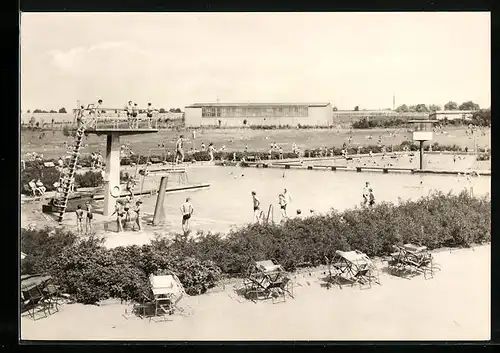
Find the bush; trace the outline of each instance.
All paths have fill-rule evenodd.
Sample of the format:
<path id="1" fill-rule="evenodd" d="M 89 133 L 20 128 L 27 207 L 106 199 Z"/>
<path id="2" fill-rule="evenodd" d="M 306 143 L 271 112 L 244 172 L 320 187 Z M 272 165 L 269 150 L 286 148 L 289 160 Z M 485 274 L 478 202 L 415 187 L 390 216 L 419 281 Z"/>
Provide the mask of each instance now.
<path id="1" fill-rule="evenodd" d="M 75 174 L 75 183 L 77 187 L 97 187 L 103 185 L 103 178 L 101 172 L 88 171 L 83 174 Z"/>
<path id="2" fill-rule="evenodd" d="M 27 258 L 23 261 L 22 265 L 21 274 L 30 273 L 44 273 L 49 271 L 54 260 L 63 250 L 74 245 L 77 241 L 77 237 L 74 233 L 58 228 L 52 229 L 48 227 L 41 229 L 21 229 L 21 240 L 20 238 L 21 251 L 28 254 Z"/>

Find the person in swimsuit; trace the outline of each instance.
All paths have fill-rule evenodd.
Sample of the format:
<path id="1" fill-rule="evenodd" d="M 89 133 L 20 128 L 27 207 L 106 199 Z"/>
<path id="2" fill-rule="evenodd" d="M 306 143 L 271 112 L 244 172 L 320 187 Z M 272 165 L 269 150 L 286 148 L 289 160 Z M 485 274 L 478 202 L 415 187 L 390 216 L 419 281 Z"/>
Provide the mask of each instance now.
<path id="1" fill-rule="evenodd" d="M 185 136 L 181 135 L 180 136 L 176 143 L 176 151 L 175 164 L 182 163 L 184 159 L 184 155 L 183 146 L 184 137 Z M 179 161 L 180 159 L 180 163 Z"/>
<path id="2" fill-rule="evenodd" d="M 254 214 L 253 219 L 255 223 L 259 223 L 260 215 L 260 202 L 257 197 L 255 191 L 252 191 L 251 194 L 252 194 L 253 204 L 253 210 Z"/>
<path id="3" fill-rule="evenodd" d="M 182 204 L 180 208 L 182 216 L 182 228 L 185 236 L 189 233 L 189 221 L 194 211 L 193 207 L 190 202 L 192 198 L 188 197 L 187 196 L 185 203 Z"/>
<path id="4" fill-rule="evenodd" d="M 77 228 L 77 232 L 79 235 L 83 234 L 83 222 L 84 212 L 80 204 L 77 207 L 76 214 Z"/>
<path id="5" fill-rule="evenodd" d="M 87 213 L 86 218 L 86 232 L 87 234 L 91 234 L 92 230 L 92 220 L 93 218 L 92 207 L 89 201 L 87 201 L 86 204 L 86 209 Z"/>
<path id="6" fill-rule="evenodd" d="M 287 208 L 288 204 L 291 200 L 291 199 L 287 192 L 287 189 L 284 189 L 284 192 L 279 194 L 279 202 L 281 213 L 282 219 L 284 219 L 288 218 L 287 212 Z"/>
<path id="7" fill-rule="evenodd" d="M 135 229 L 135 225 L 137 225 L 140 232 L 141 230 L 142 232 L 141 217 L 141 209 L 142 201 L 140 200 L 139 199 L 136 203 L 134 210 L 136 213 L 137 218 L 136 219 L 136 224 L 134 224 L 134 231 Z"/>
<path id="8" fill-rule="evenodd" d="M 129 221 L 130 220 L 130 216 L 129 212 L 131 208 L 131 197 L 129 196 L 127 196 L 125 200 L 124 206 L 123 208 L 125 217 L 125 221 Z"/>
<path id="9" fill-rule="evenodd" d="M 368 181 L 367 183 L 366 181 L 365 186 L 363 189 L 363 205 L 367 205 L 367 204 L 369 200 L 369 195 L 370 185 Z"/>
<path id="10" fill-rule="evenodd" d="M 120 200 L 118 200 L 115 205 L 115 209 L 111 216 L 117 214 L 117 232 L 122 232 L 123 230 L 123 225 L 122 220 L 123 222 L 124 213 L 122 209 L 122 204 Z"/>
<path id="11" fill-rule="evenodd" d="M 214 157 L 215 147 L 214 149 L 213 143 L 210 143 L 208 147 L 208 151 L 210 156 L 210 162 L 213 162 L 214 161 Z"/>
<path id="12" fill-rule="evenodd" d="M 373 192 L 373 191 L 370 187 L 369 192 L 369 205 L 370 207 L 374 205 L 375 203 L 375 198 Z"/>

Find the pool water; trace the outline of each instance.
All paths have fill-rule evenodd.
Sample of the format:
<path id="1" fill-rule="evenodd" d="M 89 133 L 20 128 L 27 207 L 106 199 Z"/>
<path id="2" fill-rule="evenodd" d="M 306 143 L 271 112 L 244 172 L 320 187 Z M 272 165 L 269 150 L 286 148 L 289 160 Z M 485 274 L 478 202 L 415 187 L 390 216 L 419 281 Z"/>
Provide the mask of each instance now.
<path id="1" fill-rule="evenodd" d="M 170 193 L 166 195 L 164 207 L 169 228 L 174 231 L 181 231 L 181 218 L 180 207 L 186 197 L 190 196 L 194 211 L 191 226 L 194 232 L 198 229 L 215 232 L 226 232 L 233 226 L 241 225 L 252 221 L 253 213 L 251 191 L 255 191 L 261 202 L 261 207 L 266 213 L 271 203 L 274 209 L 274 221 L 281 221 L 277 196 L 286 188 L 291 198 L 288 209 L 290 215 L 294 215 L 297 209 L 301 209 L 304 214 L 308 214 L 311 208 L 316 213 L 328 212 L 332 208 L 339 210 L 360 206 L 362 199 L 362 189 L 367 181 L 371 183 L 376 202 L 387 201 L 397 203 L 399 198 L 414 200 L 426 195 L 433 190 L 456 193 L 472 187 L 475 196 L 489 195 L 491 178 L 487 176 L 474 177 L 467 180 L 465 176 L 425 174 L 365 172 L 298 170 L 206 166 L 188 168 L 189 184 L 210 183 L 210 188 L 191 191 Z M 154 213 L 156 196 L 147 196 L 142 198 L 144 212 Z M 145 180 L 144 188 L 158 188 L 160 177 L 149 177 Z M 180 181 L 173 175 L 169 181 L 168 187 L 176 186 Z"/>

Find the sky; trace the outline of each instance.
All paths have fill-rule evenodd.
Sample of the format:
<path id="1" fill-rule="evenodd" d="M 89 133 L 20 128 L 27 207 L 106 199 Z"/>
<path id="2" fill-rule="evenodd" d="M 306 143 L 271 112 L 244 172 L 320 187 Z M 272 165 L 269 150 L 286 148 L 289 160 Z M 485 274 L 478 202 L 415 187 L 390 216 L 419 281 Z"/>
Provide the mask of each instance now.
<path id="1" fill-rule="evenodd" d="M 21 110 L 75 108 L 78 100 L 83 104 L 93 103 L 101 97 L 106 108 L 122 108 L 130 99 L 143 108 L 150 102 L 157 108 L 181 108 L 192 103 L 285 102 L 330 102 L 339 109 L 351 110 L 357 105 L 361 109 L 377 109 L 392 108 L 394 95 L 397 104 L 444 104 L 451 100 L 461 103 L 470 99 L 483 107 L 490 107 L 490 14 L 485 12 L 339 13 L 21 13 L 21 72 Z"/>

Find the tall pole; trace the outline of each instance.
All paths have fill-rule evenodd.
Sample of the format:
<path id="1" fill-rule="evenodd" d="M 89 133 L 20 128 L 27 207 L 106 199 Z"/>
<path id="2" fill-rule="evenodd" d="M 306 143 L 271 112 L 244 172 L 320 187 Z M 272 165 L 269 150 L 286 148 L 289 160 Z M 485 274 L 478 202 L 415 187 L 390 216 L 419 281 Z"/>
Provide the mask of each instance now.
<path id="1" fill-rule="evenodd" d="M 424 142 L 423 140 L 418 141 L 420 142 L 420 170 L 423 170 L 424 151 L 424 150 L 423 146 Z"/>
<path id="2" fill-rule="evenodd" d="M 154 213 L 153 221 L 153 225 L 157 225 L 162 221 L 165 219 L 164 204 L 164 202 L 168 180 L 168 175 L 161 177 L 160 187 L 157 196 L 157 200 Z"/>

